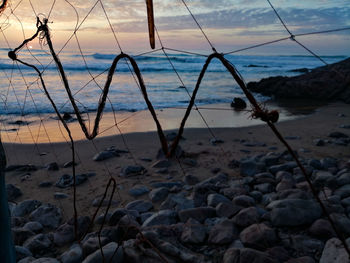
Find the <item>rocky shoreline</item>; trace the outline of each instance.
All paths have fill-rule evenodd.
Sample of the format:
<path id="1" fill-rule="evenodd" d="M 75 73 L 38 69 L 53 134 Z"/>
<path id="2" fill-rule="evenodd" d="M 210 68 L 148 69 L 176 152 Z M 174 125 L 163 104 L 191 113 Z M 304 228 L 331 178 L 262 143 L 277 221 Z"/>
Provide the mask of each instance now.
<path id="1" fill-rule="evenodd" d="M 284 98 L 295 99 L 299 98 L 306 99 L 312 99 L 323 100 L 326 102 L 337 100 L 342 101 L 346 103 L 350 103 L 350 58 L 340 61 L 340 62 L 325 66 L 316 68 L 307 73 L 293 77 L 287 77 L 281 76 L 265 78 L 257 82 L 251 82 L 247 85 L 250 90 L 254 92 L 261 93 L 268 96 L 272 96 L 276 98 Z"/>
<path id="2" fill-rule="evenodd" d="M 198 177 L 188 174 L 180 181 L 154 183 L 151 189 L 133 191 L 137 195 L 149 197 L 130 202 L 123 208 L 114 209 L 106 215 L 106 225 L 102 229 L 99 242 L 98 231 L 88 230 L 92 219 L 86 216 L 78 218 L 78 234 L 81 238 L 85 232 L 90 232 L 78 243 L 74 242 L 74 234 L 73 219 L 62 223 L 62 212 L 58 207 L 35 200 L 24 200 L 16 205 L 9 203 L 12 216 L 12 230 L 19 262 L 61 262 L 65 263 L 80 262 L 89 263 L 103 261 L 99 246 L 100 241 L 106 262 L 166 262 L 199 262 L 265 262 L 309 263 L 314 262 L 349 262 L 346 252 L 313 196 L 300 170 L 287 152 L 272 152 L 239 160 L 232 160 L 228 167 L 240 173 L 240 178 L 231 177 L 217 169 L 213 169 L 213 176 L 201 182 Z M 350 162 L 329 157 L 319 160 L 299 157 L 309 173 L 321 199 L 338 228 L 350 245 Z M 120 176 L 132 177 L 142 172 L 144 168 L 126 167 Z M 15 200 L 21 191 L 11 184 L 7 186 L 10 201 Z M 158 160 L 158 168 L 167 168 L 170 161 Z M 103 213 L 96 220 L 97 224 L 101 224 L 104 217 Z M 350 140 L 346 135 L 344 141 L 348 144 Z"/>

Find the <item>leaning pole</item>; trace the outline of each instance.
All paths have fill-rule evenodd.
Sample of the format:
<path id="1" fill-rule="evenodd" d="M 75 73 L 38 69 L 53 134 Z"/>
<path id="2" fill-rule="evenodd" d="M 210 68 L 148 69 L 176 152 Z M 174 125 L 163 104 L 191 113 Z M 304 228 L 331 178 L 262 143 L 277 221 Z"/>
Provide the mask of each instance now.
<path id="1" fill-rule="evenodd" d="M 1 140 L 0 136 L 0 262 L 9 263 L 16 263 L 16 255 L 14 247 L 12 240 L 9 209 L 8 205 L 5 179 L 6 156 Z"/>

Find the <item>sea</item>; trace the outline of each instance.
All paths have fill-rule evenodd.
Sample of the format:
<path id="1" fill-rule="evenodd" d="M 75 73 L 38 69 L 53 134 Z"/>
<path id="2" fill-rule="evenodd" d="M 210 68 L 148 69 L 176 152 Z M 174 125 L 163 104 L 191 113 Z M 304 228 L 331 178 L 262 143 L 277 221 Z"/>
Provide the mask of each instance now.
<path id="1" fill-rule="evenodd" d="M 161 51 L 148 54 L 130 54 L 137 62 L 147 88 L 148 95 L 155 109 L 172 108 L 183 108 L 187 106 L 192 92 L 196 84 L 200 72 L 206 60 L 206 56 L 199 54 L 191 54 L 172 52 L 167 51 L 167 56 Z M 0 88 L 0 115 L 31 115 L 47 113 L 54 113 L 53 107 L 45 95 L 36 72 L 31 68 L 10 60 L 7 55 L 9 49 L 0 49 L 0 73 L 1 77 Z M 119 53 L 95 51 L 84 51 L 83 57 L 79 51 L 63 51 L 58 54 L 69 82 L 70 88 L 79 107 L 82 112 L 92 112 L 96 111 L 101 93 L 107 78 L 107 72 L 113 60 Z M 243 55 L 229 54 L 224 57 L 233 64 L 246 82 L 254 81 L 273 76 L 294 76 L 323 65 L 321 61 L 312 56 L 302 55 Z M 127 61 L 122 59 L 117 66 L 108 95 L 108 102 L 105 108 L 105 112 L 133 112 L 143 110 L 147 108 L 130 65 Z M 196 101 L 197 106 L 222 103 L 229 103 L 236 97 L 244 97 L 243 92 L 219 60 L 214 59 L 208 68 L 199 90 Z M 34 49 L 24 49 L 16 54 L 20 60 L 36 66 L 41 72 L 47 88 L 55 104 L 62 113 L 73 111 L 56 66 L 48 50 Z M 348 56 L 322 56 L 327 63 L 334 63 L 344 59 Z M 270 98 L 254 93 L 258 101 L 262 102 Z"/>

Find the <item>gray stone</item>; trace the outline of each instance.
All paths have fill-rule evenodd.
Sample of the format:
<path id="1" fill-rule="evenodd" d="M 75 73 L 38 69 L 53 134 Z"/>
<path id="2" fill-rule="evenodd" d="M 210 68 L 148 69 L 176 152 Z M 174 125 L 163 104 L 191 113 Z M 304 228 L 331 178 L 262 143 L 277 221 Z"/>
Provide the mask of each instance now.
<path id="1" fill-rule="evenodd" d="M 241 240 L 245 247 L 255 248 L 256 249 L 263 250 L 274 245 L 278 242 L 278 239 L 274 229 L 271 228 L 264 224 L 252 224 L 241 232 L 239 236 Z"/>
<path id="2" fill-rule="evenodd" d="M 183 185 L 183 183 L 181 182 L 155 182 L 157 183 L 153 183 L 152 186 L 153 188 L 157 188 L 164 187 L 170 189 L 174 187 L 175 186 L 182 187 Z"/>
<path id="3" fill-rule="evenodd" d="M 334 191 L 334 194 L 340 196 L 342 200 L 343 199 L 347 197 L 350 197 L 350 184 L 346 184 L 348 185 L 344 185 L 340 187 Z"/>
<path id="4" fill-rule="evenodd" d="M 8 201 L 11 202 L 13 201 L 22 195 L 22 191 L 20 190 L 21 189 L 12 184 L 6 184 L 6 188 L 7 196 Z"/>
<path id="5" fill-rule="evenodd" d="M 55 162 L 51 162 L 53 163 L 50 163 L 46 165 L 46 169 L 49 171 L 58 171 L 59 169 L 59 167 L 57 163 Z"/>
<path id="6" fill-rule="evenodd" d="M 147 212 L 153 208 L 153 204 L 151 202 L 143 200 L 136 200 L 127 204 L 125 208 L 128 210 L 135 210 L 141 213 Z"/>
<path id="7" fill-rule="evenodd" d="M 323 167 L 320 161 L 316 159 L 310 159 L 307 164 L 312 167 L 318 170 L 321 170 Z"/>
<path id="8" fill-rule="evenodd" d="M 295 162 L 287 162 L 287 163 L 276 165 L 270 166 L 268 170 L 273 174 L 275 174 L 280 171 L 290 171 L 294 168 L 298 166 L 297 165 Z"/>
<path id="9" fill-rule="evenodd" d="M 309 230 L 310 235 L 319 239 L 327 240 L 331 238 L 336 236 L 336 235 L 331 225 L 328 220 L 322 219 L 317 219 L 312 225 Z"/>
<path id="10" fill-rule="evenodd" d="M 67 188 L 74 185 L 74 177 L 71 175 L 65 174 L 60 177 L 60 178 L 55 184 L 56 187 L 63 188 Z M 75 185 L 77 186 L 85 182 L 90 176 L 89 174 L 79 174 L 75 176 Z"/>
<path id="11" fill-rule="evenodd" d="M 29 249 L 26 248 L 21 246 L 15 246 L 16 254 L 16 260 L 18 261 L 22 259 L 27 257 L 31 257 L 32 255 L 32 254 Z"/>
<path id="12" fill-rule="evenodd" d="M 100 152 L 95 155 L 94 154 L 93 160 L 99 162 L 99 161 L 103 161 L 109 159 L 113 157 L 116 157 L 120 155 L 118 154 L 113 151 L 102 151 Z"/>
<path id="13" fill-rule="evenodd" d="M 186 222 L 186 223 L 183 228 L 183 230 L 181 236 L 181 241 L 185 243 L 198 244 L 203 243 L 206 237 L 206 228 L 201 224 L 197 221 L 191 218 Z"/>
<path id="14" fill-rule="evenodd" d="M 143 185 L 141 186 L 136 186 L 132 188 L 129 190 L 129 194 L 135 197 L 137 197 L 145 194 L 149 192 L 150 191 L 148 187 Z"/>
<path id="15" fill-rule="evenodd" d="M 139 212 L 135 210 L 130 210 L 123 208 L 116 208 L 118 209 L 114 210 L 109 219 L 109 225 L 113 226 L 117 224 L 118 224 L 119 220 L 126 215 L 129 215 L 135 218 L 139 217 Z"/>
<path id="16" fill-rule="evenodd" d="M 219 203 L 216 207 L 216 214 L 220 217 L 225 217 L 230 218 L 238 213 L 242 208 L 241 206 L 235 205 L 231 203 Z"/>
<path id="17" fill-rule="evenodd" d="M 337 167 L 337 159 L 330 157 L 326 157 L 322 159 L 321 158 L 321 163 L 323 167 L 323 169 L 327 170 L 328 169 L 332 167 Z"/>
<path id="18" fill-rule="evenodd" d="M 42 188 L 44 188 L 51 187 L 53 184 L 53 182 L 49 181 L 42 181 L 44 182 L 40 182 L 38 186 Z"/>
<path id="19" fill-rule="evenodd" d="M 320 217 L 322 213 L 322 211 L 318 203 L 312 200 L 292 199 L 287 199 L 285 200 L 279 200 L 271 202 L 267 207 L 268 209 L 272 209 L 271 214 L 270 212 L 271 221 L 274 226 L 298 226 L 306 224 L 310 224 Z"/>
<path id="20" fill-rule="evenodd" d="M 183 192 L 178 194 L 169 194 L 165 201 L 161 203 L 160 208 L 161 209 L 173 209 L 177 211 L 179 211 L 185 209 L 194 208 L 194 204 L 193 200 L 189 199 L 186 198 Z"/>
<path id="21" fill-rule="evenodd" d="M 278 263 L 278 261 L 274 259 L 266 253 L 254 249 L 248 248 L 230 248 L 225 252 L 222 263 L 274 263 Z"/>
<path id="22" fill-rule="evenodd" d="M 57 207 L 51 204 L 43 204 L 32 212 L 29 217 L 31 221 L 36 221 L 40 223 L 45 227 L 47 227 L 53 229 L 58 227 L 62 219 L 62 214 L 60 208 Z"/>
<path id="23" fill-rule="evenodd" d="M 326 144 L 325 140 L 321 139 L 314 139 L 313 142 L 315 146 L 322 146 L 326 145 Z"/>
<path id="24" fill-rule="evenodd" d="M 341 199 L 341 204 L 345 207 L 349 207 L 350 205 L 350 197 L 348 197 L 346 198 L 342 200 Z"/>
<path id="25" fill-rule="evenodd" d="M 240 163 L 240 174 L 243 176 L 252 176 L 257 173 L 258 173 L 260 169 L 259 168 L 257 162 L 256 162 L 252 160 L 245 160 Z"/>
<path id="26" fill-rule="evenodd" d="M 27 222 L 23 227 L 23 228 L 33 232 L 36 233 L 38 233 L 42 231 L 43 229 L 43 227 L 41 223 L 37 222 L 33 221 L 35 222 Z"/>
<path id="27" fill-rule="evenodd" d="M 164 200 L 168 195 L 169 193 L 169 189 L 164 187 L 161 187 L 159 188 L 154 189 L 149 193 L 149 197 L 152 202 L 160 202 Z"/>
<path id="28" fill-rule="evenodd" d="M 273 192 L 274 190 L 274 188 L 272 184 L 268 183 L 264 183 L 260 184 L 254 185 L 254 190 L 255 190 L 259 191 L 264 194 Z"/>
<path id="29" fill-rule="evenodd" d="M 18 261 L 17 263 L 30 263 L 34 261 L 35 260 L 36 260 L 34 257 L 30 256 L 28 257 L 26 257 Z"/>
<path id="30" fill-rule="evenodd" d="M 295 180 L 293 178 L 289 179 L 287 179 L 283 178 L 277 185 L 276 187 L 276 191 L 278 192 L 286 190 L 295 188 Z"/>
<path id="31" fill-rule="evenodd" d="M 337 263 L 350 263 L 349 256 L 340 240 L 336 238 L 332 238 L 327 241 L 322 253 L 322 255 L 319 262 L 322 263 L 330 263 L 328 262 Z M 347 239 L 346 242 L 349 247 L 350 244 L 350 239 Z"/>
<path id="32" fill-rule="evenodd" d="M 25 200 L 21 202 L 13 209 L 12 216 L 18 217 L 22 217 L 30 213 L 40 206 L 42 204 L 40 201 L 34 200 Z"/>
<path id="33" fill-rule="evenodd" d="M 74 227 L 71 225 L 66 223 L 57 228 L 53 235 L 53 242 L 59 247 L 60 247 L 66 244 L 71 243 L 74 239 Z"/>
<path id="34" fill-rule="evenodd" d="M 114 263 L 123 262 L 123 248 L 116 243 L 112 242 L 102 247 L 105 261 L 106 262 Z M 99 249 L 90 255 L 81 262 L 83 263 L 98 263 L 103 262 L 101 251 Z"/>
<path id="35" fill-rule="evenodd" d="M 190 218 L 192 218 L 201 223 L 203 223 L 207 218 L 211 218 L 216 216 L 216 211 L 214 208 L 208 207 L 198 207 L 196 208 L 186 209 L 179 211 L 178 215 L 181 221 L 184 222 L 188 222 L 186 221 Z"/>
<path id="36" fill-rule="evenodd" d="M 54 194 L 54 198 L 57 200 L 65 199 L 69 197 L 67 194 L 59 192 L 55 192 Z"/>
<path id="37" fill-rule="evenodd" d="M 208 206 L 215 207 L 220 203 L 232 203 L 231 200 L 230 200 L 224 196 L 220 194 L 209 194 L 207 197 L 207 202 Z"/>
<path id="38" fill-rule="evenodd" d="M 109 239 L 106 237 L 100 237 L 100 239 L 99 240 L 98 236 L 91 236 L 82 242 L 82 251 L 85 256 L 89 255 L 94 252 L 100 248 L 100 240 L 101 242 L 101 246 L 103 246 L 109 243 Z"/>
<path id="39" fill-rule="evenodd" d="M 138 175 L 142 175 L 142 174 L 146 173 L 146 169 L 143 166 L 139 165 L 134 165 L 132 166 L 127 166 L 122 168 L 120 175 L 122 177 L 129 177 Z"/>
<path id="40" fill-rule="evenodd" d="M 285 247 L 289 247 L 295 251 L 296 251 L 296 255 L 301 255 L 313 257 L 319 257 L 319 256 L 322 252 L 325 243 L 317 239 L 311 238 L 309 236 L 303 235 L 288 235 L 290 236 L 286 239 L 288 240 L 283 240 L 283 243 Z"/>
<path id="41" fill-rule="evenodd" d="M 169 210 L 160 210 L 160 211 L 155 213 L 146 219 L 145 221 L 142 225 L 142 227 L 147 227 L 157 225 L 171 225 L 176 223 L 177 221 L 177 214 L 175 211 Z"/>
<path id="42" fill-rule="evenodd" d="M 188 185 L 194 185 L 198 183 L 199 183 L 199 181 L 198 177 L 197 177 L 193 175 L 189 174 L 184 177 L 184 182 Z"/>
<path id="43" fill-rule="evenodd" d="M 209 233 L 208 242 L 212 244 L 221 245 L 230 243 L 235 239 L 236 239 L 238 235 L 238 231 L 234 224 L 232 220 L 226 219 L 215 225 L 214 226 L 210 231 Z"/>
<path id="44" fill-rule="evenodd" d="M 241 210 L 238 214 L 233 217 L 233 220 L 235 224 L 241 227 L 246 227 L 255 223 L 258 223 L 260 219 L 260 215 L 257 208 L 255 207 L 249 207 Z"/>
<path id="45" fill-rule="evenodd" d="M 15 245 L 22 245 L 24 241 L 25 241 L 29 238 L 35 235 L 35 233 L 27 229 L 21 228 L 21 227 L 19 228 L 12 228 L 12 234 L 13 240 Z"/>
<path id="46" fill-rule="evenodd" d="M 343 233 L 346 237 L 350 236 L 350 220 L 346 215 L 338 213 L 332 213 L 330 216 L 334 222 L 339 231 Z"/>
<path id="47" fill-rule="evenodd" d="M 232 201 L 233 203 L 234 204 L 238 206 L 245 207 L 245 208 L 248 207 L 253 206 L 255 205 L 255 201 L 254 198 L 251 197 L 246 195 L 240 195 L 235 197 L 234 197 Z"/>
<path id="48" fill-rule="evenodd" d="M 29 250 L 35 255 L 40 255 L 44 253 L 47 253 L 47 249 L 48 251 L 52 245 L 52 243 L 48 235 L 46 234 L 39 234 L 30 238 L 24 242 L 23 246 Z"/>
<path id="49" fill-rule="evenodd" d="M 350 173 L 348 172 L 346 172 L 342 174 L 336 179 L 337 184 L 340 186 L 348 184 L 350 184 Z"/>
<path id="50" fill-rule="evenodd" d="M 73 244 L 70 248 L 59 257 L 62 263 L 79 263 L 82 261 L 83 257 L 83 252 L 81 246 L 78 244 Z"/>

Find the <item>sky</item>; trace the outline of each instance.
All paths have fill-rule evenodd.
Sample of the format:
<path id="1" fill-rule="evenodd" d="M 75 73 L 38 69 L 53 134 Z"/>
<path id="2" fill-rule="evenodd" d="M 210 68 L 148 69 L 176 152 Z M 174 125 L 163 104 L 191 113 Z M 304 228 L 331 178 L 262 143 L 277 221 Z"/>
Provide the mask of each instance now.
<path id="1" fill-rule="evenodd" d="M 0 37 L 0 47 L 14 47 L 30 36 L 35 32 L 36 15 L 43 17 L 49 17 L 51 33 L 55 48 L 77 49 L 78 41 L 83 50 L 119 50 L 118 41 L 123 51 L 128 52 L 139 53 L 150 50 L 148 39 L 148 33 L 146 15 L 146 6 L 144 0 L 103 0 L 99 1 L 81 0 L 10 0 L 10 4 L 0 18 L 2 33 Z M 219 52 L 227 52 L 253 45 L 289 36 L 289 34 L 281 24 L 266 0 L 185 0 L 211 42 Z M 287 0 L 270 0 L 292 33 L 297 34 L 346 27 L 350 27 L 350 7 L 349 0 L 307 0 L 303 1 Z M 211 49 L 187 10 L 181 0 L 153 0 L 154 4 L 155 23 L 164 47 L 210 53 Z M 345 55 L 350 56 L 350 30 L 335 33 L 300 37 L 298 40 L 320 55 Z M 242 54 L 305 54 L 304 50 L 290 40 L 252 50 Z M 34 48 L 40 48 L 38 40 L 34 40 L 30 45 Z M 158 39 L 155 48 L 161 47 Z M 78 25 L 78 30 L 74 33 Z"/>

